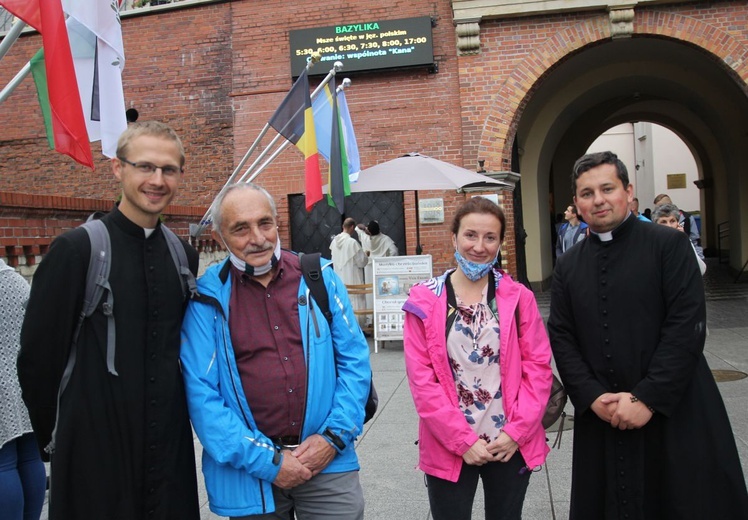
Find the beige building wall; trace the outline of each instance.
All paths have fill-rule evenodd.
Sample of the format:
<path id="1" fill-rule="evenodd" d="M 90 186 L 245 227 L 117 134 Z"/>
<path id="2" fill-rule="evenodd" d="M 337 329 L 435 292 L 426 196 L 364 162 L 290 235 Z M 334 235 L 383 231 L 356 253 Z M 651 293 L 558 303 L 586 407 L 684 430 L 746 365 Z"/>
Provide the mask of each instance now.
<path id="1" fill-rule="evenodd" d="M 640 201 L 640 212 L 647 208 L 654 209 L 653 201 L 656 194 L 667 193 L 678 207 L 689 212 L 700 212 L 700 193 L 694 182 L 699 178 L 697 165 L 689 148 L 677 134 L 665 127 L 654 123 L 644 122 L 640 123 L 626 123 L 612 127 L 597 138 L 590 146 L 587 153 L 609 150 L 617 154 L 628 169 L 630 181 L 634 186 L 634 194 Z M 668 188 L 668 176 L 672 174 L 686 174 L 685 188 Z"/>

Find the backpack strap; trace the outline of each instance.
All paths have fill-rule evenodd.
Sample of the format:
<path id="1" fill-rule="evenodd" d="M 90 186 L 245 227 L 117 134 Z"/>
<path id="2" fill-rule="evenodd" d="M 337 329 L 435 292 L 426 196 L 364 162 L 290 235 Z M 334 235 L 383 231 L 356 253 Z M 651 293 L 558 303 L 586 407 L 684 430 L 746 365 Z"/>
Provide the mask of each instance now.
<path id="1" fill-rule="evenodd" d="M 91 253 L 87 275 L 84 302 L 78 324 L 72 341 L 76 345 L 83 321 L 92 315 L 96 309 L 102 296 L 106 292 L 106 300 L 102 305 L 102 310 L 107 319 L 107 367 L 110 374 L 117 375 L 114 364 L 115 342 L 115 324 L 113 312 L 113 296 L 109 282 L 109 276 L 111 268 L 111 244 L 108 230 L 102 220 L 89 220 L 82 227 L 87 231 L 91 245 Z"/>
<path id="2" fill-rule="evenodd" d="M 329 306 L 329 296 L 323 281 L 321 265 L 321 253 L 298 253 L 303 277 L 312 297 L 317 303 L 321 311 L 331 327 L 333 316 Z M 370 387 L 365 406 L 365 412 L 364 423 L 366 423 L 375 415 L 378 405 L 379 399 L 372 379 L 370 382 Z M 323 434 L 341 450 L 345 448 L 345 445 L 328 427 Z"/>
<path id="3" fill-rule="evenodd" d="M 455 293 L 451 281 L 451 272 L 445 280 L 445 286 L 447 294 L 447 310 L 445 332 L 445 336 L 448 338 L 450 330 L 452 329 L 457 314 L 456 313 L 457 307 Z M 495 295 L 495 277 L 492 269 L 489 272 L 487 298 L 489 307 L 498 320 L 498 316 Z"/>
<path id="4" fill-rule="evenodd" d="M 50 454 L 54 453 L 61 397 L 69 382 L 76 363 L 78 341 L 83 322 L 94 313 L 105 291 L 107 295 L 106 301 L 102 305 L 102 309 L 107 318 L 107 345 L 106 349 L 107 367 L 110 374 L 118 376 L 114 364 L 115 342 L 115 325 L 113 313 L 113 297 L 110 285 L 108 280 L 111 267 L 111 244 L 108 231 L 104 223 L 92 214 L 82 226 L 87 233 L 90 243 L 90 256 L 87 273 L 83 305 L 73 334 L 67 362 L 62 375 L 57 397 L 57 416 L 49 445 L 44 450 Z"/>
<path id="5" fill-rule="evenodd" d="M 165 225 L 161 223 L 161 228 L 167 243 L 171 255 L 180 277 L 182 283 L 183 295 L 185 299 L 194 297 L 197 293 L 197 288 L 195 276 L 190 269 L 186 253 L 183 244 L 176 234 Z"/>
<path id="6" fill-rule="evenodd" d="M 691 214 L 685 211 L 681 211 L 684 217 L 683 226 L 684 231 L 689 238 L 690 241 L 691 223 Z"/>
<path id="7" fill-rule="evenodd" d="M 329 299 L 322 275 L 320 253 L 312 253 L 306 254 L 300 253 L 299 256 L 301 267 L 303 277 L 310 291 L 311 295 L 317 303 L 318 306 L 328 322 L 328 324 L 332 324 L 332 313 L 329 307 Z"/>
<path id="8" fill-rule="evenodd" d="M 446 277 L 445 286 L 447 293 L 447 311 L 445 333 L 445 335 L 448 339 L 449 333 L 452 328 L 457 315 L 456 311 L 457 307 L 455 293 L 451 281 L 451 274 Z"/>

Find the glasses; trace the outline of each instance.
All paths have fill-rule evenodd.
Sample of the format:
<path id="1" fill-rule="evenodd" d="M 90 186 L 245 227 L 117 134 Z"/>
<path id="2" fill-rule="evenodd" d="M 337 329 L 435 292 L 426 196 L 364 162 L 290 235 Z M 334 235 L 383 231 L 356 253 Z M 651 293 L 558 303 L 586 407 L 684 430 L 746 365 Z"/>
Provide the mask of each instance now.
<path id="1" fill-rule="evenodd" d="M 161 166 L 157 166 L 148 162 L 133 162 L 121 157 L 117 158 L 122 162 L 131 165 L 142 174 L 147 175 L 153 175 L 159 168 L 161 171 L 163 176 L 168 177 L 175 177 L 183 172 L 183 168 L 171 165 Z"/>

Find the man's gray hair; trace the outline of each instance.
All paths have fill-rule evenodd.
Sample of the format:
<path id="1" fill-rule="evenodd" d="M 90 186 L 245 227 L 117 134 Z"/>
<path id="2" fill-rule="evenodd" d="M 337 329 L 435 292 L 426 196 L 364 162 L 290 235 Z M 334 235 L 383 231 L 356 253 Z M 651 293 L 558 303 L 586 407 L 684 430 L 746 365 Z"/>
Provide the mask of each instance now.
<path id="1" fill-rule="evenodd" d="M 274 200 L 268 191 L 256 184 L 240 182 L 240 183 L 231 184 L 221 193 L 217 196 L 214 202 L 214 206 L 211 214 L 212 218 L 212 229 L 220 233 L 220 229 L 222 221 L 222 206 L 225 199 L 228 194 L 235 191 L 240 191 L 253 190 L 262 193 L 267 199 L 271 207 L 273 218 L 277 220 L 277 208 Z"/>
<path id="2" fill-rule="evenodd" d="M 674 217 L 679 220 L 680 214 L 679 208 L 673 204 L 663 204 L 658 206 L 653 210 L 651 215 L 652 219 L 651 220 L 656 223 L 660 218 L 667 217 Z"/>

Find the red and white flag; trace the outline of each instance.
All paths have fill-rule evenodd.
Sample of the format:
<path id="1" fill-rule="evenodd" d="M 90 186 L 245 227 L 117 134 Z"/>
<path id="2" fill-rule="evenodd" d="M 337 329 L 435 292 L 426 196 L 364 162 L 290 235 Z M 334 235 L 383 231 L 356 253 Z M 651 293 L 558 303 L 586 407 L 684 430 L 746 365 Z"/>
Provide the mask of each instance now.
<path id="1" fill-rule="evenodd" d="M 0 4 L 7 10 L 41 33 L 43 42 L 46 76 L 49 87 L 47 93 L 48 97 L 52 139 L 54 149 L 71 157 L 78 162 L 93 169 L 93 160 L 83 113 L 63 9 L 60 0 L 0 0 Z"/>

